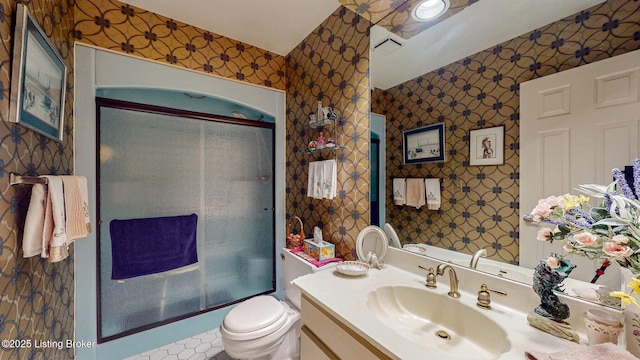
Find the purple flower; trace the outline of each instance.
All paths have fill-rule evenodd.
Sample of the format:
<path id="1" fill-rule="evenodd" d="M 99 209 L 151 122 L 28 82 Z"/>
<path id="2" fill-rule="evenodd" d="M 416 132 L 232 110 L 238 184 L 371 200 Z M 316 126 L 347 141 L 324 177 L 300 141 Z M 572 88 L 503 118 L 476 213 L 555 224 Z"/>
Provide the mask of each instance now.
<path id="1" fill-rule="evenodd" d="M 614 168 L 612 171 L 614 179 L 618 182 L 618 184 L 622 190 L 624 196 L 630 199 L 635 200 L 636 198 L 624 177 L 622 173 L 618 168 Z"/>
<path id="2" fill-rule="evenodd" d="M 559 220 L 551 219 L 543 219 L 542 222 L 551 224 L 556 225 L 565 225 L 565 223 Z"/>
<path id="3" fill-rule="evenodd" d="M 640 194 L 640 159 L 636 158 L 633 161 L 633 171 L 634 185 L 633 183 L 634 189 L 636 194 Z"/>
<path id="4" fill-rule="evenodd" d="M 604 196 L 604 206 L 607 211 L 610 212 L 611 207 L 613 203 L 612 198 L 611 200 L 611 195 L 607 193 L 605 193 Z"/>
<path id="5" fill-rule="evenodd" d="M 575 208 L 568 211 L 567 212 L 568 215 L 572 215 L 575 219 L 580 219 L 586 223 L 588 224 L 592 224 L 593 222 L 593 218 L 592 220 L 591 216 L 586 212 Z"/>

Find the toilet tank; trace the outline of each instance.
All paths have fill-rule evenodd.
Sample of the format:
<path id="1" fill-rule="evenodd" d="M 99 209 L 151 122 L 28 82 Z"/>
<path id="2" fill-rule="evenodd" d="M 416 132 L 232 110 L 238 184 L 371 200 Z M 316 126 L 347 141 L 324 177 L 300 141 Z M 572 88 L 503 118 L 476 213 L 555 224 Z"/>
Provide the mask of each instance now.
<path id="1" fill-rule="evenodd" d="M 283 277 L 283 286 L 285 297 L 285 299 L 292 303 L 297 309 L 300 309 L 301 297 L 300 291 L 291 284 L 291 281 L 301 276 L 328 269 L 335 268 L 335 263 L 329 263 L 319 268 L 309 262 L 294 254 L 290 250 L 283 248 L 281 252 L 282 269 Z"/>

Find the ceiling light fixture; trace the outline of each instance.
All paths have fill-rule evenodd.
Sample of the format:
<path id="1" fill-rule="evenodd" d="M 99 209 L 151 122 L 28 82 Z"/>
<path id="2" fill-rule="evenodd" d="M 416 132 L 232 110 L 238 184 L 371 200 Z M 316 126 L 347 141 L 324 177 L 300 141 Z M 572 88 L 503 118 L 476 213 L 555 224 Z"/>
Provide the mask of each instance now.
<path id="1" fill-rule="evenodd" d="M 415 20 L 420 21 L 430 21 L 435 19 L 445 13 L 449 7 L 449 0 L 425 0 L 418 3 L 414 8 L 412 12 L 412 16 Z"/>

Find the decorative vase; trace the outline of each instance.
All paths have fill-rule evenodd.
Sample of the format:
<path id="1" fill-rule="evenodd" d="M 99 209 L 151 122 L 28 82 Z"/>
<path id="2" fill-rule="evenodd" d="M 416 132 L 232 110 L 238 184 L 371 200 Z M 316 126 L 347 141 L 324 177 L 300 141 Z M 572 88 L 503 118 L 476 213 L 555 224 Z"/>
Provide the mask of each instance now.
<path id="1" fill-rule="evenodd" d="M 626 342 L 626 349 L 635 356 L 640 358 L 640 308 L 632 304 L 625 307 L 623 304 L 624 324 L 624 334 Z M 621 291 L 626 292 L 630 290 L 627 286 L 631 279 L 639 275 L 633 273 L 630 269 L 621 267 L 622 277 Z M 630 294 L 640 303 L 640 296 L 634 293 Z"/>

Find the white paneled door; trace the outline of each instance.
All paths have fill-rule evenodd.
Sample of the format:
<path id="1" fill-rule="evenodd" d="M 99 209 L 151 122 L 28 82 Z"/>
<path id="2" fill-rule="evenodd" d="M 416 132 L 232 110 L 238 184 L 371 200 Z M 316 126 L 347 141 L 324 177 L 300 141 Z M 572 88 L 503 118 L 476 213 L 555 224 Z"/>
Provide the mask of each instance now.
<path id="1" fill-rule="evenodd" d="M 579 67 L 527 82 L 521 84 L 520 109 L 520 265 L 532 268 L 552 252 L 564 253 L 559 243 L 549 244 L 536 240 L 538 226 L 525 223 L 521 218 L 530 212 L 541 198 L 568 193 L 579 194 L 575 189 L 576 185 L 593 183 L 606 184 L 612 182 L 611 169 L 631 165 L 633 159 L 640 156 L 638 138 L 640 115 L 639 83 L 640 71 L 640 50 Z M 569 260 L 578 265 L 570 277 L 590 282 L 600 262 L 574 256 Z M 608 271 L 597 283 L 619 286 L 619 271 Z"/>

